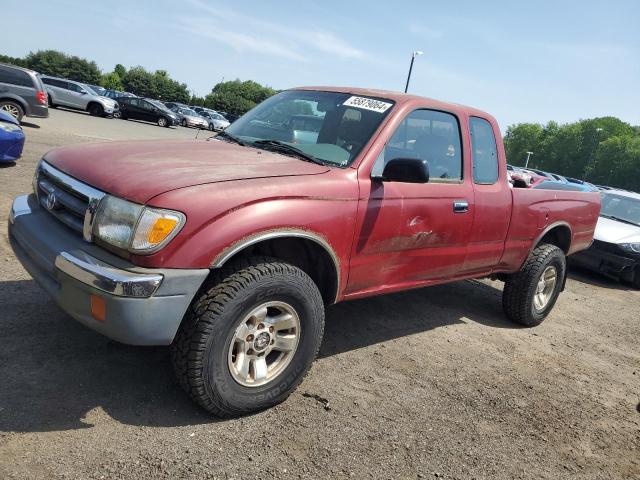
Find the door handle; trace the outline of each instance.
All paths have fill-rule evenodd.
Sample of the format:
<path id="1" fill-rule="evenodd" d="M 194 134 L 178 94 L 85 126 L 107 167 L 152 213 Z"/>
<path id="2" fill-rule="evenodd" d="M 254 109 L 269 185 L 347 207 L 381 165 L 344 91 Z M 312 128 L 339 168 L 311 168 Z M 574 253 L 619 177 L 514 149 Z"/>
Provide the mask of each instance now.
<path id="1" fill-rule="evenodd" d="M 464 213 L 468 212 L 469 208 L 469 204 L 468 201 L 464 200 L 457 200 L 453 202 L 453 212 L 456 213 Z"/>

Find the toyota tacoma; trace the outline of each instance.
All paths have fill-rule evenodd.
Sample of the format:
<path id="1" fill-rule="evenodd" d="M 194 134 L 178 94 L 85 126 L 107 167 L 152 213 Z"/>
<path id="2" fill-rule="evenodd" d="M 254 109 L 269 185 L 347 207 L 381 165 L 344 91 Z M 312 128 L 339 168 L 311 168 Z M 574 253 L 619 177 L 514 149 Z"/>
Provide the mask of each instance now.
<path id="1" fill-rule="evenodd" d="M 119 342 L 137 345 L 170 345 L 171 360 L 181 385 L 197 403 L 217 416 L 237 416 L 269 407 L 283 401 L 301 382 L 319 350 L 323 336 L 325 307 L 337 302 L 466 279 L 492 277 L 505 281 L 502 304 L 507 318 L 526 327 L 538 326 L 549 314 L 565 284 L 567 255 L 590 247 L 601 204 L 597 193 L 516 188 L 508 182 L 504 148 L 496 119 L 480 110 L 405 94 L 354 88 L 308 87 L 283 91 L 264 101 L 218 135 L 209 139 L 99 143 L 59 148 L 45 154 L 35 171 L 32 194 L 16 197 L 10 213 L 9 234 L 14 251 L 32 277 L 77 321 Z M 296 122 L 302 115 L 315 121 Z"/>

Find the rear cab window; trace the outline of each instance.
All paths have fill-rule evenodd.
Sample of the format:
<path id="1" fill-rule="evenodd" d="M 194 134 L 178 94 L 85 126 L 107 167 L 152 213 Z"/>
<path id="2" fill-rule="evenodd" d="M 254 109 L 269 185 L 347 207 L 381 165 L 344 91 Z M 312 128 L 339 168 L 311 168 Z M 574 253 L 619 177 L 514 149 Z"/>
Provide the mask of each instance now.
<path id="1" fill-rule="evenodd" d="M 472 157 L 473 179 L 475 184 L 491 185 L 496 183 L 499 176 L 497 146 L 493 128 L 490 122 L 483 118 L 477 117 L 470 117 L 469 122 L 472 147 Z"/>

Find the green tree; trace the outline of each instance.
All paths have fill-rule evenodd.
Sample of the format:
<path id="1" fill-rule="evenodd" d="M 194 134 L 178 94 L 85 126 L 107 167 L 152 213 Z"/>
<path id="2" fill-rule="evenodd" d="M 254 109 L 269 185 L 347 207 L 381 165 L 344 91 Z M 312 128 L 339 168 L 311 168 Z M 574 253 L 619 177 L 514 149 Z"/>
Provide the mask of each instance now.
<path id="1" fill-rule="evenodd" d="M 593 166 L 589 173 L 588 180 L 600 184 L 612 185 L 619 188 L 640 191 L 640 178 L 638 174 L 640 171 L 640 135 L 624 135 L 612 137 L 600 143 L 594 156 Z"/>
<path id="2" fill-rule="evenodd" d="M 103 75 L 101 79 L 101 84 L 104 88 L 121 91 L 123 90 L 123 86 L 120 78 L 118 74 L 114 71 Z"/>
<path id="3" fill-rule="evenodd" d="M 585 178 L 593 182 L 609 184 L 618 187 L 640 190 L 640 177 L 637 173 L 640 168 L 640 159 L 638 159 L 638 140 L 640 136 L 640 129 L 613 117 L 599 117 L 562 125 L 551 122 L 544 126 L 536 124 L 520 124 L 510 126 L 504 138 L 508 161 L 516 165 L 524 165 L 527 151 L 534 151 L 529 166 L 571 177 Z"/>
<path id="4" fill-rule="evenodd" d="M 121 64 L 116 64 L 114 68 L 114 73 L 116 73 L 119 77 L 121 80 L 125 76 L 127 71 L 125 67 Z"/>
<path id="5" fill-rule="evenodd" d="M 231 113 L 237 115 L 242 115 L 262 101 L 276 93 L 274 89 L 261 85 L 254 81 L 242 81 L 238 80 L 224 82 L 216 84 L 212 90 L 212 92 L 205 97 L 205 106 L 217 110 Z"/>
<path id="6" fill-rule="evenodd" d="M 66 78 L 86 83 L 95 84 L 99 83 L 101 78 L 101 73 L 96 63 L 76 56 L 70 56 L 62 52 L 54 50 L 41 50 L 36 52 L 30 52 L 24 59 L 26 66 L 40 73 L 55 76 Z"/>
<path id="7" fill-rule="evenodd" d="M 9 56 L 0 54 L 0 63 L 5 63 L 19 66 L 26 67 L 26 63 L 23 59 Z"/>

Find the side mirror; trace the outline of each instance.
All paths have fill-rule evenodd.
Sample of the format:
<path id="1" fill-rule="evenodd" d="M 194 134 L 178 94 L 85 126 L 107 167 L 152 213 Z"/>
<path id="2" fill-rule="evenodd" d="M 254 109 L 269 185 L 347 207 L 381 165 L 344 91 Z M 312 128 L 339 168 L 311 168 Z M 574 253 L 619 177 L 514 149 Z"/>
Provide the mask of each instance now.
<path id="1" fill-rule="evenodd" d="M 427 183 L 429 180 L 429 168 L 427 160 L 415 158 L 397 158 L 389 161 L 386 165 L 382 174 L 381 181 L 387 181 L 409 183 Z"/>

